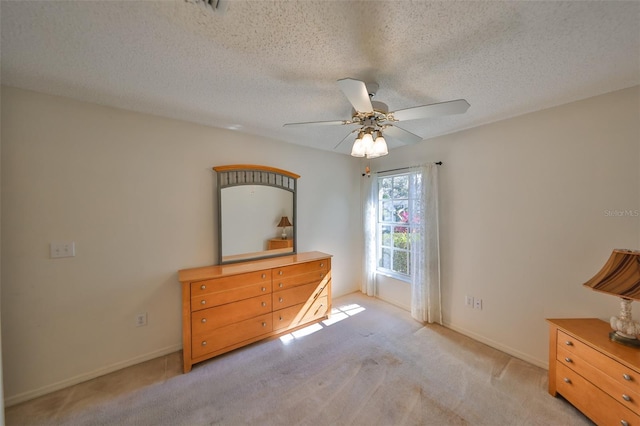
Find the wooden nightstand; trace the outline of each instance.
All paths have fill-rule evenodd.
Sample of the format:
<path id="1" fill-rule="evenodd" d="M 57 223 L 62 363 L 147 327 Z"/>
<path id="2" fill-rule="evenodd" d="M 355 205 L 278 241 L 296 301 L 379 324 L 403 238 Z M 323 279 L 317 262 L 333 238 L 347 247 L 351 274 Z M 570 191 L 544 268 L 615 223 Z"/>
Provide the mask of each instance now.
<path id="1" fill-rule="evenodd" d="M 268 250 L 287 248 L 292 248 L 293 246 L 293 240 L 291 239 L 281 239 L 275 238 L 277 239 L 270 239 L 268 242 Z"/>
<path id="2" fill-rule="evenodd" d="M 553 396 L 560 394 L 568 401 L 596 423 L 627 426 L 640 425 L 640 350 L 610 341 L 608 335 L 611 329 L 609 324 L 598 319 L 547 319 L 550 326 L 549 345 L 549 393 Z"/>

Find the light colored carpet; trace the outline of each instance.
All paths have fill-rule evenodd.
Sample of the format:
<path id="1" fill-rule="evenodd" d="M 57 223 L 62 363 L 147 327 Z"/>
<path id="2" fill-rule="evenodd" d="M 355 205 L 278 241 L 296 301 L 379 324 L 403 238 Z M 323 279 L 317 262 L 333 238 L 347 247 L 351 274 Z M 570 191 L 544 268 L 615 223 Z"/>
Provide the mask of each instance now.
<path id="1" fill-rule="evenodd" d="M 313 334 L 258 343 L 195 366 L 192 372 L 170 378 L 166 382 L 146 387 L 99 405 L 93 406 L 52 421 L 52 424 L 87 425 L 475 425 L 588 425 L 593 424 L 565 401 L 547 394 L 547 371 L 537 367 L 439 326 L 423 326 L 411 319 L 408 313 L 378 300 L 355 293 L 333 301 L 335 312 L 329 325 L 324 324 Z"/>

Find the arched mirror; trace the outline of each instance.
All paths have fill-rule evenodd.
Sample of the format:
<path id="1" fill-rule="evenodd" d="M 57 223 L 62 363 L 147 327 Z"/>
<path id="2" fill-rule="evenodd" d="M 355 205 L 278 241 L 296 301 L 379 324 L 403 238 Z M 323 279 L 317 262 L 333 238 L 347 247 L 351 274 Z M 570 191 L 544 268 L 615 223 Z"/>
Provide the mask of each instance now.
<path id="1" fill-rule="evenodd" d="M 213 167 L 217 174 L 218 206 L 218 244 L 219 264 L 231 263 L 253 259 L 281 256 L 296 253 L 296 191 L 298 175 L 284 170 L 258 165 L 230 165 Z"/>

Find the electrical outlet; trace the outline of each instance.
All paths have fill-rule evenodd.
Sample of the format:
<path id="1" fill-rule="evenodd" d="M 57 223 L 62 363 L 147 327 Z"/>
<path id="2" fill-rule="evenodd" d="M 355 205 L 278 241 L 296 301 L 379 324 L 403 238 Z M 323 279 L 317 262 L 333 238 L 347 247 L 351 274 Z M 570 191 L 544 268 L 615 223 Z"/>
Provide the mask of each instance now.
<path id="1" fill-rule="evenodd" d="M 138 327 L 147 325 L 147 314 L 145 311 L 144 313 L 140 313 L 136 315 L 136 326 Z"/>
<path id="2" fill-rule="evenodd" d="M 476 298 L 474 301 L 474 308 L 480 310 L 482 310 L 482 299 Z"/>
<path id="3" fill-rule="evenodd" d="M 465 305 L 471 308 L 475 307 L 474 306 L 474 298 L 471 296 L 466 295 L 465 298 Z"/>
<path id="4" fill-rule="evenodd" d="M 75 242 L 50 242 L 50 257 L 52 258 L 75 257 Z"/>

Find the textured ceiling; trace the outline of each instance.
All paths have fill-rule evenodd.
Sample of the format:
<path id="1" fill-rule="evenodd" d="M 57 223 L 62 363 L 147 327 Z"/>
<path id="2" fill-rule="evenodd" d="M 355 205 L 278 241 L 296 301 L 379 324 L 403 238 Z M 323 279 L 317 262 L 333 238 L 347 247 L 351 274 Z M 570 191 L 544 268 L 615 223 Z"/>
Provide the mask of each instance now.
<path id="1" fill-rule="evenodd" d="M 426 139 L 521 114 L 640 84 L 640 1 L 629 2 L 556 2 L 306 1 L 230 1 L 225 13 L 209 13 L 204 7 L 182 0 L 162 1 L 1 1 L 1 78 L 3 84 L 139 111 L 262 135 L 330 151 L 351 129 L 346 126 L 283 129 L 282 124 L 290 122 L 349 119 L 351 107 L 335 80 L 350 77 L 380 84 L 375 100 L 386 102 L 392 110 L 462 98 L 472 104 L 466 114 L 401 123 L 402 127 Z M 337 151 L 348 153 L 352 143 L 344 142 Z"/>

